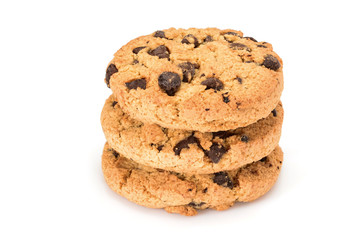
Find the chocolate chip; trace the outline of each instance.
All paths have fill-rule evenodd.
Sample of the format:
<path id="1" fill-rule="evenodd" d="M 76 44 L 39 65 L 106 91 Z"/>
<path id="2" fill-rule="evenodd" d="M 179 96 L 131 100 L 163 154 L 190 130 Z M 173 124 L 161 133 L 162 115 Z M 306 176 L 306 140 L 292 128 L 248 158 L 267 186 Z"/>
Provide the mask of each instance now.
<path id="1" fill-rule="evenodd" d="M 191 34 L 186 35 L 182 40 L 181 43 L 190 44 L 194 44 L 194 46 L 195 48 L 199 46 L 200 45 L 197 38 L 193 35 Z"/>
<path id="2" fill-rule="evenodd" d="M 223 95 L 222 93 L 223 101 L 223 102 L 227 103 L 230 102 L 229 97 L 227 94 L 229 93 L 224 93 Z"/>
<path id="3" fill-rule="evenodd" d="M 134 65 L 139 63 L 139 61 L 135 59 L 133 62 Z"/>
<path id="4" fill-rule="evenodd" d="M 209 188 L 205 188 L 205 190 L 204 188 L 202 192 L 204 193 L 207 193 L 208 189 Z"/>
<path id="5" fill-rule="evenodd" d="M 251 174 L 255 175 L 259 175 L 258 171 L 256 170 L 251 170 L 251 172 L 250 170 Z"/>
<path id="6" fill-rule="evenodd" d="M 190 192 L 194 189 L 188 189 L 189 193 Z"/>
<path id="7" fill-rule="evenodd" d="M 249 52 L 251 51 L 251 49 L 245 45 L 240 43 L 232 43 L 230 44 L 230 48 L 231 48 L 235 50 L 245 50 Z"/>
<path id="8" fill-rule="evenodd" d="M 260 45 L 256 45 L 258 46 L 256 47 L 267 48 L 267 46 L 259 44 Z"/>
<path id="9" fill-rule="evenodd" d="M 231 188 L 229 189 L 233 189 L 234 185 L 227 172 L 219 172 L 215 173 L 213 178 L 213 182 L 221 186 Z"/>
<path id="10" fill-rule="evenodd" d="M 225 139 L 234 135 L 235 135 L 237 134 L 230 132 L 232 131 L 220 131 L 218 132 L 214 132 L 212 133 L 213 137 L 214 138 L 218 137 L 222 139 Z"/>
<path id="11" fill-rule="evenodd" d="M 243 37 L 246 39 L 256 42 L 259 42 L 257 40 L 252 37 Z"/>
<path id="12" fill-rule="evenodd" d="M 243 142 L 247 143 L 249 141 L 249 137 L 246 135 L 242 135 L 240 140 Z"/>
<path id="13" fill-rule="evenodd" d="M 273 116 L 276 117 L 277 117 L 277 112 L 275 108 L 272 112 Z"/>
<path id="14" fill-rule="evenodd" d="M 278 165 L 277 167 L 278 171 L 280 168 Z"/>
<path id="15" fill-rule="evenodd" d="M 241 37 L 238 33 L 232 32 L 227 32 L 222 35 L 232 35 L 236 36 Z"/>
<path id="16" fill-rule="evenodd" d="M 222 35 L 224 35 L 224 39 L 229 42 L 232 43 L 230 42 L 234 42 L 225 36 L 227 35 L 230 35 L 239 37 L 240 39 L 241 37 L 238 33 L 232 32 L 227 32 Z"/>
<path id="17" fill-rule="evenodd" d="M 205 111 L 209 111 L 211 109 L 209 108 L 205 108 Z"/>
<path id="18" fill-rule="evenodd" d="M 135 48 L 131 51 L 135 54 L 138 54 L 142 49 L 147 48 L 145 46 L 142 46 L 140 47 Z"/>
<path id="19" fill-rule="evenodd" d="M 195 203 L 196 202 L 191 202 L 187 205 L 195 208 L 200 208 L 201 206 L 205 204 L 205 202 Z"/>
<path id="20" fill-rule="evenodd" d="M 249 140 L 248 136 L 244 135 L 241 136 L 241 141 L 247 143 Z"/>
<path id="21" fill-rule="evenodd" d="M 206 87 L 205 91 L 206 90 L 210 89 L 219 90 L 223 89 L 223 84 L 219 79 L 212 77 L 211 78 L 207 78 L 207 79 L 201 82 L 201 84 L 206 86 Z"/>
<path id="22" fill-rule="evenodd" d="M 112 153 L 115 158 L 118 158 L 119 154 L 120 153 L 118 153 L 114 150 L 112 150 Z"/>
<path id="23" fill-rule="evenodd" d="M 242 83 L 242 79 L 240 77 L 236 77 L 235 80 L 237 80 L 241 85 Z"/>
<path id="24" fill-rule="evenodd" d="M 179 75 L 177 73 L 171 72 L 163 72 L 158 78 L 158 83 L 159 87 L 165 91 L 169 96 L 174 96 L 175 94 L 179 89 L 181 84 L 181 80 Z"/>
<path id="25" fill-rule="evenodd" d="M 270 167 L 274 166 L 270 163 L 269 166 Z"/>
<path id="26" fill-rule="evenodd" d="M 264 57 L 264 61 L 263 64 L 265 67 L 275 71 L 279 69 L 281 66 L 281 65 L 278 59 L 275 57 L 271 55 L 267 55 Z"/>
<path id="27" fill-rule="evenodd" d="M 118 102 L 117 101 L 113 101 L 112 106 L 112 107 L 116 107 L 115 106 Z"/>
<path id="28" fill-rule="evenodd" d="M 222 157 L 227 151 L 224 146 L 223 146 L 219 143 L 213 143 L 209 151 L 205 151 L 205 153 L 210 159 L 213 163 L 218 163 L 221 159 Z"/>
<path id="29" fill-rule="evenodd" d="M 204 73 L 200 75 L 200 78 L 204 77 L 206 75 Z"/>
<path id="30" fill-rule="evenodd" d="M 118 70 L 114 64 L 110 64 L 107 69 L 106 72 L 106 83 L 109 88 L 110 88 L 110 78 L 114 73 L 118 72 Z"/>
<path id="31" fill-rule="evenodd" d="M 188 62 L 184 62 L 177 65 L 182 69 L 183 75 L 183 82 L 191 82 L 191 81 L 195 74 L 195 69 L 198 69 L 199 67 L 199 65 L 195 63 Z"/>
<path id="32" fill-rule="evenodd" d="M 207 38 L 204 39 L 204 42 L 212 42 L 213 40 L 213 38 L 209 35 L 205 37 Z"/>
<path id="33" fill-rule="evenodd" d="M 164 145 L 161 145 L 157 147 L 157 149 L 159 152 L 163 149 Z"/>
<path id="34" fill-rule="evenodd" d="M 160 46 L 154 49 L 149 51 L 148 54 L 153 56 L 157 56 L 161 59 L 164 58 L 168 58 L 168 60 L 170 56 L 170 52 L 169 50 L 166 46 L 162 45 L 160 45 Z"/>
<path id="35" fill-rule="evenodd" d="M 267 157 L 264 157 L 259 161 L 264 162 L 267 160 Z"/>
<path id="36" fill-rule="evenodd" d="M 140 79 L 136 79 L 129 82 L 125 83 L 126 86 L 129 90 L 134 89 L 140 88 L 142 89 L 146 89 L 146 79 L 142 78 Z"/>
<path id="37" fill-rule="evenodd" d="M 189 148 L 189 144 L 193 144 L 195 143 L 199 146 L 200 144 L 198 139 L 192 135 L 191 136 L 177 143 L 173 149 L 173 150 L 175 153 L 175 155 L 180 155 L 181 150 L 185 148 Z"/>
<path id="38" fill-rule="evenodd" d="M 163 38 L 167 38 L 165 36 L 165 32 L 163 31 L 157 31 L 154 33 L 154 37 Z"/>

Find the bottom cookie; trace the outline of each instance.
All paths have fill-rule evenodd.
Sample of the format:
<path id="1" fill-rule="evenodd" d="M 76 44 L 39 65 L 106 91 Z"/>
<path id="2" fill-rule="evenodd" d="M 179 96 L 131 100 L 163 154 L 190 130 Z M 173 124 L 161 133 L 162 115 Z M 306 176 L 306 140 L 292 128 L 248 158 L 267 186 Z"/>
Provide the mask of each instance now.
<path id="1" fill-rule="evenodd" d="M 202 209 L 211 208 L 217 210 L 224 210 L 230 207 L 236 202 L 247 202 L 255 200 L 269 191 L 276 181 L 280 172 L 283 159 L 283 154 L 280 147 L 276 147 L 275 150 L 266 157 L 258 161 L 235 170 L 219 172 L 212 174 L 194 175 L 182 174 L 144 166 L 124 157 L 112 149 L 107 142 L 104 148 L 102 159 L 102 168 L 105 179 L 110 188 L 127 199 L 140 205 L 152 208 L 162 208 L 171 213 L 177 213 L 188 216 L 192 216 L 197 214 L 197 210 Z"/>

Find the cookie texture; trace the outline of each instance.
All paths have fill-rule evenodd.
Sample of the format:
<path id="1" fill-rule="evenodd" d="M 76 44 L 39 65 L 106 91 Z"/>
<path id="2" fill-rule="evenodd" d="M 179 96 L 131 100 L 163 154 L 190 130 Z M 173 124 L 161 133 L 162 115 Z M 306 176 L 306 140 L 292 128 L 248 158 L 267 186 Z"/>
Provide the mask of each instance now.
<path id="1" fill-rule="evenodd" d="M 282 60 L 273 50 L 272 45 L 266 42 L 257 42 L 253 37 L 244 37 L 242 32 L 228 29 L 222 30 L 213 28 L 201 29 L 177 29 L 171 28 L 163 31 L 158 31 L 152 34 L 134 39 L 117 51 L 107 68 L 105 82 L 111 88 L 124 112 L 133 118 L 148 123 L 154 123 L 167 128 L 181 129 L 204 132 L 217 132 L 247 126 L 268 115 L 278 104 L 283 88 Z"/>
<path id="2" fill-rule="evenodd" d="M 248 126 L 229 131 L 211 132 L 197 132 L 185 130 L 163 128 L 156 124 L 143 123 L 132 118 L 128 115 L 124 113 L 120 105 L 115 97 L 112 94 L 106 101 L 101 116 L 101 122 L 106 139 L 113 148 L 124 156 L 144 165 L 171 171 L 198 174 L 203 174 L 235 169 L 266 156 L 278 145 L 280 137 L 284 111 L 281 103 L 265 118 Z"/>
<path id="3" fill-rule="evenodd" d="M 140 205 L 152 208 L 163 208 L 169 212 L 190 216 L 198 214 L 196 210 L 210 208 L 218 210 L 224 210 L 230 207 L 236 202 L 247 202 L 255 200 L 269 191 L 276 181 L 280 172 L 283 159 L 283 154 L 279 146 L 275 150 L 266 157 L 256 162 L 247 165 L 235 170 L 218 172 L 213 174 L 195 175 L 182 174 L 149 167 L 139 164 L 122 156 L 114 150 L 106 143 L 104 149 L 102 159 L 102 168 L 105 179 L 110 188 L 127 199 Z"/>

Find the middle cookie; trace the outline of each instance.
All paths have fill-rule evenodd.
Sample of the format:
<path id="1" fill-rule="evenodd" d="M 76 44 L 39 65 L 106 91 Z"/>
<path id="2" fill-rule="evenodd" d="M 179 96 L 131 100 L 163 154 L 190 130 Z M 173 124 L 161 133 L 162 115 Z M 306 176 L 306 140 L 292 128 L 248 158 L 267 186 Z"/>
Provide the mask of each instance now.
<path id="1" fill-rule="evenodd" d="M 146 124 L 131 118 L 123 112 L 114 96 L 112 94 L 106 101 L 101 116 L 101 123 L 105 136 L 111 147 L 126 157 L 144 165 L 171 171 L 196 174 L 207 174 L 216 172 L 236 169 L 244 165 L 251 163 L 268 155 L 273 151 L 278 144 L 280 139 L 283 119 L 283 110 L 281 101 L 268 117 L 246 127 L 228 131 L 202 133 L 184 130 L 163 128 L 155 124 Z"/>

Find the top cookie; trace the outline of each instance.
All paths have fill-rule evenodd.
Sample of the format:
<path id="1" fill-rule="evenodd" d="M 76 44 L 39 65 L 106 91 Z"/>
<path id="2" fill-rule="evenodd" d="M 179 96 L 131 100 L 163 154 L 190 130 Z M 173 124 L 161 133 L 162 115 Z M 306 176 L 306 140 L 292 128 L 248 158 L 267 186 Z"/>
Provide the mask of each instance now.
<path id="1" fill-rule="evenodd" d="M 221 30 L 213 28 L 201 29 L 171 29 L 158 31 L 150 35 L 140 37 L 131 41 L 116 52 L 113 59 L 108 66 L 105 81 L 114 93 L 124 111 L 132 117 L 143 122 L 158 124 L 163 127 L 206 132 L 224 131 L 246 126 L 268 115 L 276 106 L 279 101 L 283 87 L 282 61 L 278 55 L 273 52 L 271 44 L 264 42 L 257 42 L 253 37 L 243 37 L 242 32 L 233 30 Z"/>

